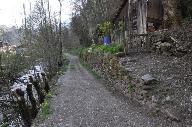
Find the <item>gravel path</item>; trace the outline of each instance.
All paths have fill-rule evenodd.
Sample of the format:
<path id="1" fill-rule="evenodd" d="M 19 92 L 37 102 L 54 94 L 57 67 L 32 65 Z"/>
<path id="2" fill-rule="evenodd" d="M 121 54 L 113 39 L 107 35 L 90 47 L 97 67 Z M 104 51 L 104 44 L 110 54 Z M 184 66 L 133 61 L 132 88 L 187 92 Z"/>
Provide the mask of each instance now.
<path id="1" fill-rule="evenodd" d="M 73 56 L 69 56 L 70 62 L 69 68 L 65 75 L 60 77 L 58 84 L 57 95 L 51 99 L 51 105 L 52 115 L 43 123 L 38 126 L 41 127 L 173 127 L 182 127 L 174 123 L 172 123 L 150 115 L 147 113 L 145 108 L 140 106 L 136 103 L 118 96 L 107 90 L 105 86 L 101 82 L 96 80 L 90 73 L 81 66 L 77 57 Z"/>

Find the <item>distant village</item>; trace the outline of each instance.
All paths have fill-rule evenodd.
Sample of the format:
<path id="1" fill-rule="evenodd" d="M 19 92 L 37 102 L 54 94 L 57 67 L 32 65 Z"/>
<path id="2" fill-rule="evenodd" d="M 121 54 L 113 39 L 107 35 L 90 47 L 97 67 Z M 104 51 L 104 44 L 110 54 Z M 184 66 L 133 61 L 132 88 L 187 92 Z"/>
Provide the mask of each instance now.
<path id="1" fill-rule="evenodd" d="M 21 49 L 22 50 L 20 46 L 19 47 L 20 43 L 20 34 L 18 28 L 14 27 L 9 28 L 5 26 L 0 26 L 0 53 L 5 53 L 14 54 L 21 53 Z"/>

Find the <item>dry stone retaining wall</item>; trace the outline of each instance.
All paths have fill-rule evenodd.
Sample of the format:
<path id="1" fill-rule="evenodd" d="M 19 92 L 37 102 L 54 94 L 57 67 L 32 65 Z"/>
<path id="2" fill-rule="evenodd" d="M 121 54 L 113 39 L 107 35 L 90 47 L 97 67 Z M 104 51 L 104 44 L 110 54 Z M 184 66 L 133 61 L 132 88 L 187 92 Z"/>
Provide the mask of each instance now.
<path id="1" fill-rule="evenodd" d="M 95 51 L 93 52 L 84 52 L 80 57 L 83 62 L 90 65 L 92 70 L 101 77 L 109 82 L 111 87 L 118 91 L 126 96 L 130 97 L 140 102 L 145 104 L 148 103 L 152 103 L 149 101 L 151 101 L 150 97 L 148 95 L 149 92 L 147 91 L 150 91 L 151 87 L 149 84 L 153 82 L 154 84 L 154 79 L 146 78 L 142 79 L 142 78 L 139 80 L 129 75 L 130 70 L 126 68 L 123 67 L 124 62 L 119 62 L 119 58 L 115 55 L 110 54 L 101 52 L 99 51 Z"/>
<path id="2" fill-rule="evenodd" d="M 158 113 L 158 112 L 164 116 L 170 119 L 178 122 L 181 121 L 177 114 L 175 114 L 175 110 L 171 111 L 163 109 L 163 106 L 159 105 L 159 101 L 155 99 L 154 92 L 158 91 L 159 84 L 162 82 L 157 79 L 152 76 L 154 75 L 146 74 L 140 77 L 137 77 L 133 75 L 133 71 L 138 71 L 136 70 L 131 70 L 135 68 L 133 68 L 127 67 L 127 64 L 134 64 L 137 60 L 135 62 L 134 58 L 122 60 L 125 58 L 121 58 L 116 55 L 105 53 L 96 49 L 90 52 L 88 51 L 83 52 L 80 56 L 81 61 L 91 66 L 91 69 L 97 74 L 110 83 L 106 84 L 104 84 L 117 91 L 128 97 L 137 101 L 141 103 L 142 104 L 147 105 L 153 112 Z M 170 96 L 166 97 L 166 100 L 169 100 Z"/>
<path id="3" fill-rule="evenodd" d="M 148 34 L 148 40 L 150 43 L 151 51 L 154 51 L 160 54 L 172 55 L 177 56 L 182 56 L 184 55 L 192 52 L 192 25 L 187 28 L 180 28 L 173 30 L 164 30 L 158 31 L 151 33 Z"/>

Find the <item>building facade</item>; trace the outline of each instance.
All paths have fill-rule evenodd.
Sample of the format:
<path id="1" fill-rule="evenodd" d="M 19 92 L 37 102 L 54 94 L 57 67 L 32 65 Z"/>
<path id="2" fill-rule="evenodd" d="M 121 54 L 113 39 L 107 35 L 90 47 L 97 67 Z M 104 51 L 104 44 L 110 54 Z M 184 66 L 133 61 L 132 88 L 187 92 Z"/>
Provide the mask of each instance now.
<path id="1" fill-rule="evenodd" d="M 162 24 L 163 20 L 163 7 L 162 0 L 122 0 L 122 4 L 116 14 L 113 18 L 112 20 L 114 25 L 114 29 L 112 33 L 112 41 L 122 43 L 123 41 L 126 47 L 130 47 L 132 50 L 134 47 L 135 44 L 137 46 L 135 47 L 142 46 L 145 42 L 147 40 L 143 40 L 145 35 L 149 32 L 153 32 L 157 30 L 161 29 Z M 135 41 L 142 43 L 143 44 L 137 44 Z M 137 40 L 141 39 L 140 40 L 140 41 Z"/>

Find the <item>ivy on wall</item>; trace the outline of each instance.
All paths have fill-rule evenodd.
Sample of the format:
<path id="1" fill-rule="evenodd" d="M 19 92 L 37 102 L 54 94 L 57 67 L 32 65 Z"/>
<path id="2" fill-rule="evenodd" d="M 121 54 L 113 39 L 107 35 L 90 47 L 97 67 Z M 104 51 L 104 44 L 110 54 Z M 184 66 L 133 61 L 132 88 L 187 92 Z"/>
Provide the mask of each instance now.
<path id="1" fill-rule="evenodd" d="M 98 25 L 98 28 L 102 36 L 103 35 L 109 35 L 112 28 L 112 23 L 109 21 L 107 21 Z"/>

